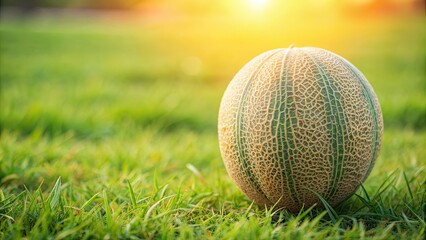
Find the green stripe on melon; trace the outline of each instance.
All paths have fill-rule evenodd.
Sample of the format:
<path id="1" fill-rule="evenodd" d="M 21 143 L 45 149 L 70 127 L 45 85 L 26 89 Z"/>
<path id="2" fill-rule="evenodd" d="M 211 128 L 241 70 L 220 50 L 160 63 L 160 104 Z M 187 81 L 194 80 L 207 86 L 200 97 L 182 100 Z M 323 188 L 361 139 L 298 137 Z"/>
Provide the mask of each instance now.
<path id="1" fill-rule="evenodd" d="M 261 205 L 283 207 L 295 212 L 303 206 L 307 207 L 320 203 L 312 190 L 322 195 L 334 206 L 351 195 L 370 173 L 379 152 L 383 125 L 379 104 L 373 90 L 363 75 L 351 64 L 339 56 L 325 50 L 314 48 L 290 48 L 273 50 L 259 55 L 242 68 L 230 83 L 222 99 L 218 124 L 220 149 L 227 171 L 236 184 L 248 197 Z"/>
<path id="2" fill-rule="evenodd" d="M 320 74 L 320 78 L 318 82 L 323 95 L 326 108 L 330 110 L 326 113 L 327 119 L 327 126 L 329 126 L 330 131 L 329 133 L 332 140 L 332 147 L 336 154 L 330 155 L 329 158 L 333 165 L 332 179 L 329 190 L 324 197 L 329 200 L 334 195 L 342 173 L 343 172 L 344 156 L 344 147 L 343 136 L 347 134 L 346 123 L 344 115 L 339 92 L 334 84 L 334 79 L 330 78 L 328 72 L 324 68 L 323 64 L 314 57 L 307 54 L 312 59 Z"/>

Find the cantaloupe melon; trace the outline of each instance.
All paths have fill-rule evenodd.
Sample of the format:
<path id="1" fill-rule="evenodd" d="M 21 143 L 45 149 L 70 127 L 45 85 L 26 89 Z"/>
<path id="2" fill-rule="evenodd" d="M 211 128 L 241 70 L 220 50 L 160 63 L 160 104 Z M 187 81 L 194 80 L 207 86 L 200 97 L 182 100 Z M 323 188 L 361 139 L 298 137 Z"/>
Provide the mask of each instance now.
<path id="1" fill-rule="evenodd" d="M 232 80 L 224 93 L 219 110 L 218 127 L 220 150 L 228 173 L 237 185 L 249 198 L 261 205 L 285 208 L 293 212 L 315 205 L 320 206 L 321 202 L 315 193 L 319 194 L 333 206 L 352 195 L 369 174 L 379 153 L 383 129 L 382 115 L 378 100 L 371 86 L 361 72 L 345 59 L 331 52 L 319 48 L 305 47 L 270 50 L 256 57 L 243 67 Z"/>

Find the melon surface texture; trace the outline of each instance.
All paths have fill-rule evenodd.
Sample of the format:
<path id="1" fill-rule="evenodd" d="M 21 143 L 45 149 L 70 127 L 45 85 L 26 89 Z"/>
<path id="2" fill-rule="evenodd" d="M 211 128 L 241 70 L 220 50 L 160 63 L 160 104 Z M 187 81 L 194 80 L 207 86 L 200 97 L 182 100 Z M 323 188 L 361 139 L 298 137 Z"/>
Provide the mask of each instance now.
<path id="1" fill-rule="evenodd" d="M 371 86 L 361 72 L 345 59 L 331 52 L 319 48 L 306 47 L 271 50 L 256 57 L 244 66 L 231 81 L 224 94 L 219 111 L 218 128 L 220 150 L 228 173 L 240 189 L 251 199 L 261 205 L 272 206 L 276 204 L 276 208 L 285 208 L 293 212 L 299 211 L 302 207 L 306 209 L 314 204 L 321 205 L 320 200 L 313 192 L 318 193 L 333 206 L 338 204 L 353 194 L 369 174 L 379 153 L 383 129 L 383 122 L 379 102 Z"/>

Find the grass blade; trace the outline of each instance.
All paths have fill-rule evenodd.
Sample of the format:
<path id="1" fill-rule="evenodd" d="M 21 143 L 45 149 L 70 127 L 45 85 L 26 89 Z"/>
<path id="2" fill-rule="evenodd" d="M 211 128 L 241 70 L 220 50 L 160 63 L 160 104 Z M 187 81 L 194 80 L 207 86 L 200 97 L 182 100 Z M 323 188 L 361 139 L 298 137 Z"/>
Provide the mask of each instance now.
<path id="1" fill-rule="evenodd" d="M 106 220 L 108 226 L 111 226 L 112 222 L 112 217 L 111 210 L 109 204 L 109 202 L 106 191 L 104 189 L 103 193 L 104 205 Z"/>
<path id="2" fill-rule="evenodd" d="M 94 195 L 81 206 L 80 209 L 83 209 L 91 203 L 99 194 L 99 192 Z"/>
<path id="3" fill-rule="evenodd" d="M 370 197 L 363 184 L 362 185 L 362 182 L 360 186 L 362 191 L 364 195 L 367 200 L 368 203 L 372 202 L 371 201 Z"/>
<path id="4" fill-rule="evenodd" d="M 338 215 L 334 209 L 332 207 L 321 195 L 314 191 L 310 189 L 309 190 L 317 196 L 323 204 L 329 216 L 333 223 L 334 224 L 336 224 L 337 223 Z"/>
<path id="5" fill-rule="evenodd" d="M 147 222 L 153 210 L 163 201 L 175 196 L 176 195 L 172 195 L 165 197 L 159 200 L 150 207 L 146 213 L 144 219 L 145 222 Z"/>
<path id="6" fill-rule="evenodd" d="M 51 191 L 47 200 L 49 204 L 51 210 L 56 208 L 56 206 L 60 203 L 61 185 L 61 177 L 59 177 L 56 182 L 54 186 Z"/>
<path id="7" fill-rule="evenodd" d="M 386 178 L 380 186 L 377 191 L 372 198 L 372 199 L 376 199 L 380 197 L 388 188 L 392 186 L 392 182 L 393 184 L 395 180 L 395 175 L 397 170 L 395 170 Z"/>
<path id="8" fill-rule="evenodd" d="M 406 183 L 409 194 L 412 201 L 414 202 L 414 198 L 409 182 L 405 173 L 405 171 L 403 171 L 403 175 L 405 182 Z"/>
<path id="9" fill-rule="evenodd" d="M 127 180 L 127 182 L 129 193 L 130 198 L 133 208 L 136 208 L 137 206 L 137 204 L 133 189 L 129 180 Z"/>
<path id="10" fill-rule="evenodd" d="M 190 170 L 198 179 L 203 185 L 206 185 L 206 183 L 202 175 L 198 169 L 194 166 L 191 164 L 187 164 L 186 166 L 188 170 Z"/>

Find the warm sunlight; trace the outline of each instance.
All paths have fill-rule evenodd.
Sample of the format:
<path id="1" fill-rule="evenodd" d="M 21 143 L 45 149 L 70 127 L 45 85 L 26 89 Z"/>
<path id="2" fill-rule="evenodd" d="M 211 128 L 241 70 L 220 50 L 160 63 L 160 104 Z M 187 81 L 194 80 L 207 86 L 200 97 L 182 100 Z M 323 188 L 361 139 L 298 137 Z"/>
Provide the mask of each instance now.
<path id="1" fill-rule="evenodd" d="M 249 0 L 249 2 L 252 8 L 259 9 L 257 8 L 262 8 L 267 4 L 267 0 Z"/>

